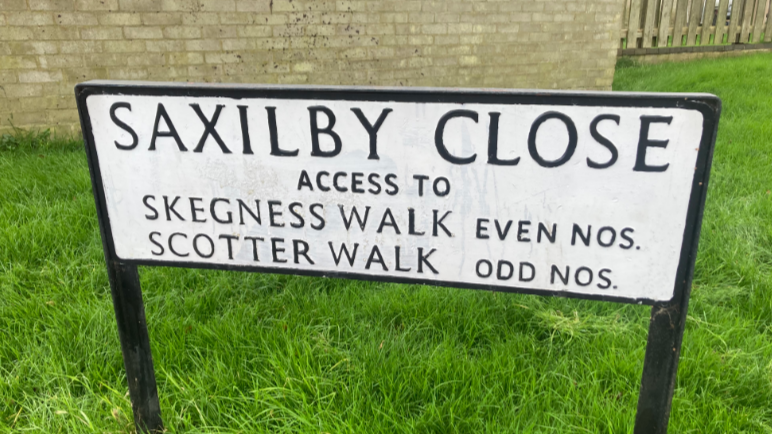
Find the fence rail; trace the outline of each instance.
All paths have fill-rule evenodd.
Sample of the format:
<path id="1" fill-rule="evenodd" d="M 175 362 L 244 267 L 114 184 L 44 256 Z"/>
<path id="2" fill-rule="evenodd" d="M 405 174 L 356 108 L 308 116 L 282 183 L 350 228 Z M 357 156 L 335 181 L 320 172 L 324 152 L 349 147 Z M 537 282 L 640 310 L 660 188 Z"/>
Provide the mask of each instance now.
<path id="1" fill-rule="evenodd" d="M 625 10 L 623 26 L 620 36 L 620 48 L 642 48 L 699 46 L 735 44 L 743 44 L 772 41 L 772 15 L 770 11 L 772 0 L 627 0 Z"/>

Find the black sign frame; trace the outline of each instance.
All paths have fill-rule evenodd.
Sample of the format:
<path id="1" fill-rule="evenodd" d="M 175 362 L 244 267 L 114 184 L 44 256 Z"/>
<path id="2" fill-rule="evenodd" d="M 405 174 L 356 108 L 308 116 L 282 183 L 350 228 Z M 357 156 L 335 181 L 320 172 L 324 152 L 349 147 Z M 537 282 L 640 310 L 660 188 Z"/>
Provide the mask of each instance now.
<path id="1" fill-rule="evenodd" d="M 679 94 L 498 90 L 473 89 L 360 87 L 166 83 L 95 80 L 78 84 L 75 91 L 92 184 L 100 230 L 128 382 L 135 424 L 138 432 L 162 432 L 163 427 L 137 266 L 166 266 L 292 274 L 465 288 L 652 305 L 651 317 L 635 424 L 635 433 L 666 433 L 684 329 L 713 153 L 721 108 L 721 99 L 709 94 Z M 344 272 L 317 272 L 305 270 L 290 270 L 259 266 L 251 267 L 201 263 L 121 259 L 116 255 L 91 123 L 86 103 L 88 95 L 109 94 L 177 97 L 182 96 L 207 97 L 301 99 L 375 101 L 511 104 L 666 108 L 698 110 L 703 116 L 703 127 L 687 212 L 686 222 L 672 299 L 664 302 L 644 298 L 635 300 L 605 295 L 589 295 L 524 288 L 517 288 L 375 276 Z"/>

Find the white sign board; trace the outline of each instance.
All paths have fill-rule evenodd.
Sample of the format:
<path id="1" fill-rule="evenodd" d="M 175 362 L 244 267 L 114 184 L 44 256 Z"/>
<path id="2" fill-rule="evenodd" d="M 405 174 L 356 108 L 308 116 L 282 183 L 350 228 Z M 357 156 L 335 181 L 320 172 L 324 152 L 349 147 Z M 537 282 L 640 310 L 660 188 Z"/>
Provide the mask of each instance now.
<path id="1" fill-rule="evenodd" d="M 119 260 L 141 264 L 161 264 L 307 274 L 649 302 L 671 300 L 680 268 L 690 250 L 701 201 L 690 201 L 702 175 L 715 127 L 698 102 L 712 97 L 664 98 L 629 95 L 375 89 L 224 87 L 87 83 L 80 99 L 81 108 L 107 243 Z"/>

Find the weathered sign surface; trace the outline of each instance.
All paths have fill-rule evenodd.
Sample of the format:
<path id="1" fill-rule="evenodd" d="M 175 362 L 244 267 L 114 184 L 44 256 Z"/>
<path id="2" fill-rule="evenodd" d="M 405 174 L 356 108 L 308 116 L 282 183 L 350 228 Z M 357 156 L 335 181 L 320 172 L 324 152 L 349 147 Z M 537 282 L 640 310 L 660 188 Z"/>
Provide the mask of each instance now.
<path id="1" fill-rule="evenodd" d="M 700 184 L 707 169 L 716 122 L 707 104 L 714 96 L 683 96 L 471 91 L 276 87 L 201 87 L 96 82 L 86 86 L 82 121 L 89 145 L 106 244 L 118 259 L 130 263 L 211 267 L 332 276 L 586 297 L 648 303 L 671 300 L 680 278 L 686 280 L 700 212 Z"/>

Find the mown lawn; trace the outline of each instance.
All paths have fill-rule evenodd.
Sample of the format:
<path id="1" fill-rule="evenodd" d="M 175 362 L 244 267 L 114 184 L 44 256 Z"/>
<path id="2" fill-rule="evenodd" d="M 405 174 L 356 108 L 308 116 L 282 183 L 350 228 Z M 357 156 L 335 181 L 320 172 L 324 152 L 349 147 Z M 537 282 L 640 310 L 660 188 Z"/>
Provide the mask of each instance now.
<path id="1" fill-rule="evenodd" d="M 163 414 L 169 432 L 445 433 L 518 432 L 631 433 L 643 361 L 649 307 L 415 286 L 228 272 L 144 268 L 140 269 Z M 132 432 L 131 411 L 84 153 L 79 142 L 26 136 L 0 143 L 0 432 Z M 772 86 L 772 54 L 762 54 L 740 58 L 617 69 L 615 90 L 712 92 L 722 97 L 723 107 L 686 334 L 671 418 L 672 433 L 772 433 Z"/>

